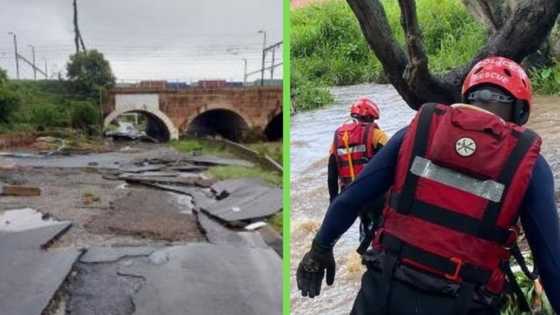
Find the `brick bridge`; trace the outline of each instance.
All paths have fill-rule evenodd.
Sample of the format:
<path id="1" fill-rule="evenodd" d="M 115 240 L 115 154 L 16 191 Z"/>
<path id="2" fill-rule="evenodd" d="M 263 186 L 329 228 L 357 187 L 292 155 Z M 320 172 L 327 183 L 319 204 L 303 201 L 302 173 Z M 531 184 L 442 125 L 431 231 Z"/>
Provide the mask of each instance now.
<path id="1" fill-rule="evenodd" d="M 218 135 L 237 141 L 247 130 L 263 134 L 270 140 L 279 140 L 282 135 L 282 88 L 278 86 L 250 87 L 186 87 L 176 88 L 164 86 L 150 86 L 136 85 L 127 87 L 116 87 L 109 91 L 105 98 L 104 113 L 104 123 L 105 129 L 121 115 L 128 113 L 142 113 L 148 118 L 146 133 L 161 140 L 177 139 L 181 135 L 187 134 L 202 135 Z"/>

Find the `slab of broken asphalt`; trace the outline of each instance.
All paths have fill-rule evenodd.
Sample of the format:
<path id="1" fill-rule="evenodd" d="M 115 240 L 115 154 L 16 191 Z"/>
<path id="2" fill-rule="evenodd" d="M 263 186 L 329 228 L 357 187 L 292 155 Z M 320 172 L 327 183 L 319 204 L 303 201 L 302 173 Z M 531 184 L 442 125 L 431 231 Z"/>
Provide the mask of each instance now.
<path id="1" fill-rule="evenodd" d="M 2 314 L 8 315 L 31 314 L 29 315 L 41 314 L 65 279 L 81 253 L 79 249 L 69 248 L 46 251 L 42 249 L 53 239 L 68 229 L 70 222 L 57 222 L 53 220 L 43 220 L 41 214 L 31 209 L 22 209 L 7 212 L 0 216 L 0 275 L 0 305 L 2 305 Z"/>
<path id="2" fill-rule="evenodd" d="M 162 267 L 161 276 L 152 258 L 147 264 L 147 256 L 154 251 L 156 247 L 110 247 L 108 248 L 93 248 L 84 255 L 78 263 L 74 263 L 75 276 L 70 277 L 64 289 L 68 299 L 65 304 L 67 314 L 90 314 L 92 309 L 101 314 L 132 314 L 131 309 L 137 308 L 137 303 L 144 308 L 146 298 L 157 300 L 169 309 L 169 314 L 198 314 L 194 307 L 195 312 L 186 312 L 187 305 L 174 301 L 178 286 L 185 286 L 185 283 L 158 283 L 164 274 L 176 278 L 189 277 L 185 271 L 176 268 Z M 191 228 L 176 218 L 189 218 L 189 224 L 196 225 L 197 221 L 189 214 L 181 213 L 181 205 L 161 203 L 161 196 L 153 198 L 154 202 L 150 203 L 149 193 L 144 188 L 136 197 L 144 194 L 145 198 L 134 206 L 126 208 L 126 196 L 116 200 L 110 207 L 96 210 L 101 213 L 93 217 L 90 223 L 106 215 L 105 222 L 124 222 L 125 228 L 121 230 L 122 226 L 116 225 L 108 231 L 101 231 L 101 233 L 120 231 L 125 234 L 138 235 L 153 238 L 151 222 L 158 222 L 155 226 L 156 230 L 169 230 L 171 236 L 174 232 L 173 225 L 182 225 L 184 230 L 200 231 L 196 228 Z M 271 268 L 269 277 L 280 277 L 281 269 L 278 262 L 270 264 L 268 256 L 272 253 L 279 259 L 270 249 L 263 249 L 270 242 L 263 242 L 262 237 L 254 232 L 229 231 L 222 223 L 214 220 L 216 233 L 233 236 L 216 240 L 217 235 L 205 235 L 210 240 L 214 240 L 214 244 L 200 243 L 209 248 L 200 250 L 208 253 L 207 259 L 220 259 L 220 255 L 225 254 L 216 246 L 228 246 L 245 258 L 239 258 L 237 264 L 246 263 L 263 264 L 277 267 Z M 280 303 L 280 293 L 272 299 L 272 294 L 256 299 L 249 299 L 245 296 L 234 296 L 244 290 L 239 290 L 223 298 L 232 300 L 226 304 L 232 304 L 232 314 L 260 314 L 265 309 L 269 312 L 272 304 Z M 186 183 L 149 181 L 145 185 L 161 189 L 154 192 L 166 194 L 165 190 L 173 190 L 177 193 L 190 196 L 198 206 L 213 202 L 214 196 L 205 189 L 196 186 L 191 182 Z M 131 177 L 143 176 L 142 180 L 149 178 L 158 177 L 157 172 L 183 171 L 197 172 L 203 169 L 199 166 L 192 167 L 186 164 L 178 165 L 164 161 L 167 167 L 156 170 L 144 170 Z M 57 236 L 65 231 L 58 233 L 54 226 L 37 231 L 31 239 L 46 239 L 53 235 Z M 195 237 L 174 230 L 181 236 L 172 243 L 199 241 L 204 240 L 201 234 Z M 146 269 L 146 275 L 129 274 L 120 267 L 136 266 L 143 263 L 142 269 Z M 168 250 L 177 251 L 178 260 L 189 261 L 189 253 L 183 253 L 179 246 L 170 246 Z M 264 275 L 254 285 L 256 291 L 263 293 L 271 290 L 263 284 L 265 280 Z M 199 309 L 207 309 L 212 307 L 213 299 L 204 300 L 197 298 Z M 43 299 L 36 308 L 24 314 L 42 314 L 37 312 L 49 299 Z M 50 286 L 44 290 L 51 297 L 61 284 Z M 19 235 L 14 235 L 10 237 L 20 241 L 25 235 L 26 239 L 30 234 L 26 233 Z M 204 281 L 197 286 L 213 293 Z M 67 251 L 81 253 L 77 249 L 67 248 L 55 251 L 57 252 Z M 120 166 L 113 169 L 115 175 L 123 174 Z M 245 283 L 251 283 L 247 279 L 253 274 L 245 271 Z M 148 287 L 157 288 L 156 292 L 141 290 Z M 192 269 L 191 276 L 205 271 Z M 221 271 L 217 266 L 211 266 L 217 270 L 205 270 L 214 273 Z M 236 266 L 231 266 L 229 273 L 237 273 Z M 235 280 L 231 283 L 231 287 L 240 285 L 240 281 Z M 280 292 L 281 285 L 275 280 L 275 287 Z M 255 254 L 254 251 L 269 252 L 266 254 Z M 40 244 L 46 248 L 50 241 Z M 162 239 L 173 239 L 162 234 Z M 151 312 L 150 305 L 145 313 Z M 151 162 L 163 162 L 160 160 L 151 160 Z M 96 163 L 96 168 L 103 166 Z M 164 292 L 168 297 L 161 297 Z M 162 220 L 157 216 L 167 218 Z M 56 252 L 52 250 L 43 253 Z M 12 297 L 15 302 L 18 297 Z M 175 292 L 166 292 L 171 289 Z M 184 168 L 175 170 L 171 168 Z"/>
<path id="3" fill-rule="evenodd" d="M 198 244 L 189 244 L 164 249 L 152 254 L 148 260 L 120 266 L 119 273 L 143 278 L 151 284 L 143 286 L 133 297 L 137 315 L 148 314 L 230 314 L 234 315 L 281 314 L 282 308 L 281 260 L 272 250 L 220 245 Z"/>
<path id="4" fill-rule="evenodd" d="M 249 222 L 253 222 L 273 215 L 282 209 L 282 190 L 271 186 L 256 178 L 242 178 L 220 182 L 212 186 L 212 189 L 222 198 L 216 202 L 205 204 L 201 209 L 209 214 L 233 225 L 244 226 Z"/>

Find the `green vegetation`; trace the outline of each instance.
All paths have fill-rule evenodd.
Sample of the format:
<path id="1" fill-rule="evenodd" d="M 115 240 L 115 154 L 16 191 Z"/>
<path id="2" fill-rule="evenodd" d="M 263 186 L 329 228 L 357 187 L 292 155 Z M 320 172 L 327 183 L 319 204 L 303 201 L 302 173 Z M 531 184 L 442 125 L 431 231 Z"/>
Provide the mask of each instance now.
<path id="1" fill-rule="evenodd" d="M 68 81 L 56 80 L 28 81 L 24 80 L 12 81 L 8 80 L 6 72 L 0 69 L 0 132 L 26 131 L 41 131 L 53 128 L 73 128 L 91 135 L 100 132 L 101 114 L 98 100 L 103 90 L 112 86 L 115 80 L 108 62 L 101 53 L 95 50 L 90 50 L 72 55 L 67 65 L 67 73 Z"/>
<path id="2" fill-rule="evenodd" d="M 211 167 L 208 171 L 208 175 L 219 180 L 246 177 L 258 177 L 262 178 L 268 182 L 277 185 L 281 185 L 282 177 L 279 173 L 264 169 L 258 165 L 252 167 L 234 166 L 223 166 Z M 229 149 L 226 145 L 203 139 L 184 139 L 170 142 L 171 146 L 180 152 L 189 153 L 197 152 L 199 154 L 208 154 L 223 157 L 237 157 L 236 152 Z M 280 143 L 257 143 L 248 145 L 261 154 L 265 153 L 275 159 L 281 156 L 282 149 Z"/>
<path id="3" fill-rule="evenodd" d="M 332 0 L 292 11 L 292 46 L 291 73 L 292 95 L 296 110 L 307 110 L 323 106 L 333 102 L 327 87 L 337 85 L 348 85 L 366 82 L 387 83 L 381 64 L 369 48 L 356 19 L 346 2 L 338 0 Z M 417 2 L 418 18 L 422 29 L 425 48 L 429 58 L 430 69 L 435 73 L 445 72 L 470 60 L 486 40 L 486 32 L 483 26 L 474 20 L 465 9 L 460 0 L 423 0 Z M 558 93 L 560 89 L 560 64 L 549 69 L 533 72 L 533 81 L 535 89 L 541 93 Z M 390 25 L 398 41 L 404 44 L 404 35 L 400 22 L 400 10 L 397 2 L 385 0 L 383 2 Z"/>
<path id="4" fill-rule="evenodd" d="M 282 235 L 283 233 L 283 228 L 282 230 L 283 224 L 283 219 L 282 212 L 276 214 L 267 220 L 267 223 L 270 224 L 273 229 L 274 229 Z"/>
<path id="5" fill-rule="evenodd" d="M 70 56 L 70 60 L 67 65 L 67 76 L 75 93 L 82 96 L 92 98 L 98 97 L 101 90 L 109 88 L 114 85 L 115 81 L 109 62 L 105 59 L 103 54 L 96 50 L 86 50 Z"/>
<path id="6" fill-rule="evenodd" d="M 236 166 L 219 166 L 208 168 L 207 175 L 218 180 L 230 179 L 248 177 L 258 177 L 271 184 L 278 186 L 282 185 L 282 174 L 277 172 L 265 169 L 258 165 L 252 167 Z M 200 154 L 209 154 L 224 157 L 236 157 L 236 152 L 229 150 L 227 146 L 211 141 L 203 139 L 182 139 L 184 140 L 173 141 L 169 144 L 179 152 L 190 153 L 196 152 Z M 281 161 L 282 155 L 282 147 L 281 142 L 268 142 L 266 143 L 258 143 L 248 144 L 247 146 L 261 154 L 265 154 L 276 160 Z M 282 216 L 280 212 L 266 221 L 278 232 L 282 234 Z"/>
<path id="7" fill-rule="evenodd" d="M 181 152 L 190 153 L 194 152 L 202 154 L 207 154 L 219 156 L 224 157 L 232 157 L 236 155 L 233 152 L 229 151 L 225 145 L 203 139 L 192 139 L 188 139 L 176 140 L 170 142 L 170 145 L 177 150 Z"/>
<path id="8" fill-rule="evenodd" d="M 550 315 L 554 314 L 552 307 L 542 288 L 537 289 L 534 282 L 526 277 L 522 271 L 515 272 L 515 277 L 528 301 L 534 311 L 533 314 Z M 507 315 L 528 314 L 530 313 L 525 313 L 520 310 L 517 302 L 509 295 L 501 312 L 501 315 Z M 532 257 L 526 257 L 528 263 L 532 263 Z"/>
<path id="9" fill-rule="evenodd" d="M 214 178 L 221 180 L 237 178 L 250 177 L 258 177 L 272 184 L 279 185 L 281 184 L 282 180 L 281 174 L 273 171 L 263 169 L 257 166 L 253 167 L 235 166 L 216 166 L 218 167 L 213 167 L 208 170 L 208 174 Z"/>
<path id="10" fill-rule="evenodd" d="M 260 142 L 256 143 L 253 143 L 245 145 L 262 155 L 266 155 L 270 157 L 276 161 L 281 164 L 282 162 L 283 153 L 282 142 Z"/>
<path id="11" fill-rule="evenodd" d="M 92 100 L 73 93 L 69 82 L 61 81 L 22 81 L 8 81 L 0 87 L 0 131 L 41 131 L 53 128 L 74 128 L 93 135 L 99 128 L 101 114 L 98 105 Z"/>
<path id="12" fill-rule="evenodd" d="M 533 84 L 534 92 L 541 94 L 549 95 L 556 94 L 556 95 L 560 94 L 560 63 L 556 63 L 549 68 L 539 69 L 541 70 L 535 70 L 530 73 L 532 84 Z"/>

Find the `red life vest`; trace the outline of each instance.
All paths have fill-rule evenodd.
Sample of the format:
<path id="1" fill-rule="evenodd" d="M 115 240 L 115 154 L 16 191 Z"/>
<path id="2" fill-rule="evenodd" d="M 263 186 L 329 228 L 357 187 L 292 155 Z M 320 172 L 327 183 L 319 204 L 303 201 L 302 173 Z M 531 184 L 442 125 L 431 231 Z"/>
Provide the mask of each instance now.
<path id="1" fill-rule="evenodd" d="M 355 178 L 362 170 L 365 164 L 372 158 L 374 154 L 372 146 L 373 129 L 378 127 L 375 123 L 366 123 L 355 121 L 343 124 L 335 131 L 334 140 L 334 147 L 337 164 L 340 186 L 344 187 L 353 181 L 353 177 Z"/>
<path id="2" fill-rule="evenodd" d="M 481 286 L 492 293 L 498 294 L 504 291 L 505 276 L 500 266 L 510 258 L 509 247 L 515 243 L 517 236 L 517 223 L 521 204 L 540 150 L 541 139 L 531 130 L 505 122 L 493 114 L 460 106 L 452 107 L 443 105 L 425 104 L 411 124 L 400 148 L 394 183 L 384 211 L 383 227 L 375 234 L 373 248 L 382 249 L 398 257 L 402 264 L 457 282 L 465 282 Z"/>

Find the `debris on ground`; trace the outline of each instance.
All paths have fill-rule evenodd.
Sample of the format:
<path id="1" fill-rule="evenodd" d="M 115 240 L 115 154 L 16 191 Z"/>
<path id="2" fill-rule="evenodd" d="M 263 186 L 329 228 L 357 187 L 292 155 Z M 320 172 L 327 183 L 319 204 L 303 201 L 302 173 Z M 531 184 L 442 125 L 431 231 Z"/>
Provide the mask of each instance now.
<path id="1" fill-rule="evenodd" d="M 253 221 L 268 217 L 278 212 L 282 209 L 282 190 L 271 186 L 258 179 L 246 179 L 229 180 L 213 185 L 213 189 L 222 199 L 214 203 L 205 205 L 202 209 L 211 215 L 219 218 L 230 223 L 239 225 L 239 221 Z"/>
<path id="2" fill-rule="evenodd" d="M 260 206 L 259 219 L 228 221 L 201 211 L 235 202 L 245 213 L 247 205 L 275 188 L 254 179 L 216 182 L 202 174 L 216 163 L 239 163 L 234 159 L 215 159 L 202 157 L 204 162 L 160 146 L 135 144 L 125 150 L 103 153 L 72 155 L 35 155 L 31 153 L 0 155 L 0 165 L 11 166 L 0 171 L 0 181 L 8 185 L 41 187 L 41 194 L 33 198 L 4 196 L 0 205 L 0 251 L 14 253 L 0 257 L 0 303 L 3 314 L 111 314 L 120 315 L 143 314 L 199 314 L 203 313 L 246 314 L 281 314 L 281 239 L 279 234 L 264 232 L 272 228 L 261 220 L 268 216 L 270 206 Z M 56 140 L 40 139 L 46 143 Z"/>
<path id="3" fill-rule="evenodd" d="M 70 222 L 58 222 L 51 219 L 44 219 L 41 214 L 31 209 L 11 210 L 0 216 L 0 252 L 5 253 L 0 256 L 0 290 L 0 305 L 2 305 L 2 314 L 9 315 L 41 315 L 69 273 L 74 263 L 82 252 L 78 249 L 70 248 L 45 251 L 43 249 L 47 244 L 70 227 Z"/>
<path id="4" fill-rule="evenodd" d="M 197 215 L 198 221 L 209 242 L 214 244 L 256 248 L 268 248 L 268 245 L 264 241 L 262 237 L 258 232 L 236 231 L 228 228 L 224 226 L 204 213 L 200 212 Z"/>
<path id="5" fill-rule="evenodd" d="M 117 262 L 124 258 L 131 258 L 136 257 L 149 256 L 159 248 L 153 247 L 148 247 L 139 246 L 135 247 L 92 247 L 87 250 L 87 252 L 82 255 L 79 262 L 86 263 L 104 263 Z"/>
<path id="6" fill-rule="evenodd" d="M 104 211 L 100 214 L 94 216 L 85 224 L 85 228 L 94 233 L 109 233 L 123 235 L 128 235 L 159 240 L 170 241 L 199 241 L 204 239 L 197 227 L 196 220 L 193 215 L 184 214 L 185 206 L 179 203 L 176 196 L 168 192 L 157 190 L 130 190 L 126 196 L 113 202 L 110 209 Z"/>
<path id="7" fill-rule="evenodd" d="M 0 196 L 12 196 L 25 197 L 40 196 L 41 192 L 40 188 L 36 187 L 29 186 L 13 185 L 6 185 L 0 184 Z"/>
<path id="8" fill-rule="evenodd" d="M 244 160 L 220 157 L 208 155 L 203 155 L 199 156 L 194 156 L 183 158 L 183 161 L 191 163 L 198 165 L 213 166 L 237 166 L 254 167 L 254 164 L 250 162 Z"/>

